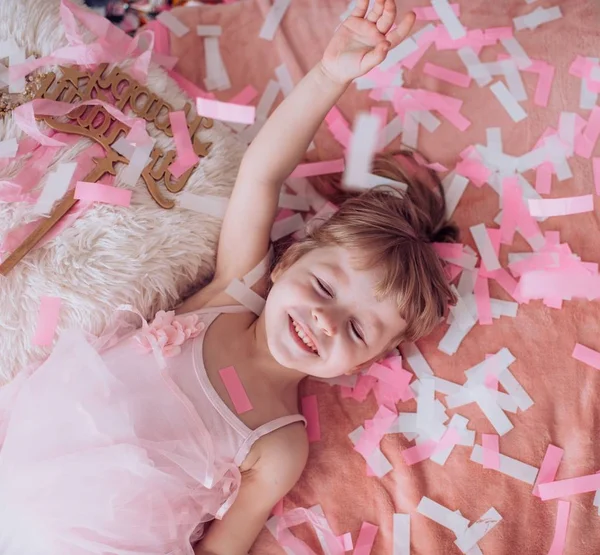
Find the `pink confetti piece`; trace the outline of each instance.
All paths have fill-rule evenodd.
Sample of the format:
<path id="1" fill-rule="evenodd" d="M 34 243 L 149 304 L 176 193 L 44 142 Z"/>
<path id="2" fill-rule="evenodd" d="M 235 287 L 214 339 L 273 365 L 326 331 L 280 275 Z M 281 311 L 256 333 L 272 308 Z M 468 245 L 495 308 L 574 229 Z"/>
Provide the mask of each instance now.
<path id="1" fill-rule="evenodd" d="M 533 217 L 544 217 L 559 216 L 583 213 L 588 212 L 592 212 L 594 209 L 593 195 L 585 195 L 573 197 L 565 197 L 557 199 L 528 199 L 529 211 Z"/>
<path id="2" fill-rule="evenodd" d="M 302 414 L 307 419 L 307 429 L 306 427 L 309 442 L 321 441 L 321 434 L 317 396 L 315 395 L 311 395 L 302 398 L 301 403 Z"/>
<path id="3" fill-rule="evenodd" d="M 578 343 L 577 343 L 572 354 L 572 357 L 600 371 L 600 353 L 592 349 Z"/>
<path id="4" fill-rule="evenodd" d="M 74 198 L 90 202 L 100 202 L 120 206 L 129 207 L 133 191 L 100 183 L 77 181 L 75 188 Z"/>
<path id="5" fill-rule="evenodd" d="M 539 498 L 539 484 L 554 482 L 564 451 L 564 450 L 551 444 L 549 444 L 547 449 L 539 471 L 537 477 L 532 493 Z"/>
<path id="6" fill-rule="evenodd" d="M 342 546 L 345 553 L 346 552 L 351 551 L 353 548 L 353 543 L 351 534 L 348 532 L 341 536 L 336 537 Z"/>
<path id="7" fill-rule="evenodd" d="M 344 159 L 336 159 L 327 161 L 308 163 L 299 164 L 289 177 L 293 178 L 300 177 L 306 177 L 344 172 Z"/>
<path id="8" fill-rule="evenodd" d="M 422 443 L 409 448 L 402 451 L 402 457 L 405 463 L 410 466 L 423 461 L 431 457 L 436 450 L 438 444 L 435 440 L 429 439 Z"/>
<path id="9" fill-rule="evenodd" d="M 551 192 L 552 176 L 554 172 L 554 168 L 552 162 L 544 162 L 536 168 L 536 176 L 535 187 L 537 192 L 541 194 L 548 194 Z"/>
<path id="10" fill-rule="evenodd" d="M 596 194 L 600 196 L 600 158 L 594 158 L 592 159 L 593 169 L 593 176 Z"/>
<path id="11" fill-rule="evenodd" d="M 175 112 L 169 112 L 169 117 L 172 131 L 177 153 L 177 157 L 174 163 L 169 166 L 169 171 L 177 178 L 187 171 L 199 162 L 199 158 L 194 151 L 187 124 L 186 115 L 183 111 L 177 111 Z M 212 102 L 212 101 L 204 99 L 198 99 L 198 101 Z"/>
<path id="12" fill-rule="evenodd" d="M 424 164 L 426 165 L 424 166 L 437 172 L 446 172 L 449 170 L 445 166 L 439 163 L 435 162 L 433 163 Z"/>
<path id="13" fill-rule="evenodd" d="M 367 522 L 363 522 L 356 543 L 355 549 L 353 555 L 370 555 L 372 550 L 379 527 Z"/>
<path id="14" fill-rule="evenodd" d="M 545 501 L 562 497 L 590 492 L 600 489 L 600 474 L 595 474 L 541 484 L 538 485 L 538 489 L 541 499 Z"/>
<path id="15" fill-rule="evenodd" d="M 478 275 L 475 283 L 474 292 L 478 315 L 479 325 L 492 325 L 492 314 L 488 278 Z"/>
<path id="16" fill-rule="evenodd" d="M 586 126 L 583 133 L 576 137 L 575 148 L 576 155 L 586 158 L 590 158 L 600 135 L 600 106 L 595 106 L 592 110 Z"/>
<path id="17" fill-rule="evenodd" d="M 256 108 L 252 106 L 222 102 L 205 98 L 197 98 L 197 111 L 199 115 L 222 121 L 235 123 L 248 124 L 254 124 L 256 117 Z"/>
<path id="18" fill-rule="evenodd" d="M 482 434 L 483 464 L 484 468 L 499 470 L 500 468 L 499 445 L 499 436 L 495 434 Z"/>
<path id="19" fill-rule="evenodd" d="M 566 536 L 570 510 L 570 503 L 563 500 L 559 500 L 558 503 L 555 530 L 553 540 L 547 555 L 562 555 L 564 551 L 566 540 Z"/>
<path id="20" fill-rule="evenodd" d="M 40 305 L 34 338 L 32 343 L 37 346 L 48 346 L 52 344 L 58 323 L 62 300 L 57 297 L 51 297 L 43 296 L 40 301 Z"/>
<path id="21" fill-rule="evenodd" d="M 439 20 L 439 16 L 433 7 L 425 6 L 427 7 L 413 7 L 412 10 L 415 13 L 417 21 L 434 21 Z M 458 3 L 453 3 L 449 6 L 454 12 L 456 16 L 460 16 L 460 7 Z"/>
<path id="22" fill-rule="evenodd" d="M 228 101 L 230 104 L 247 105 L 257 97 L 258 93 L 256 89 L 251 85 L 247 85 L 244 89 L 237 94 Z"/>
<path id="23" fill-rule="evenodd" d="M 423 68 L 423 72 L 445 82 L 464 88 L 468 88 L 472 78 L 468 75 L 458 72 L 427 62 Z"/>
<path id="24" fill-rule="evenodd" d="M 231 366 L 226 368 L 219 370 L 219 374 L 233 404 L 237 413 L 242 414 L 253 409 L 253 407 L 249 399 L 242 383 L 234 367 Z"/>

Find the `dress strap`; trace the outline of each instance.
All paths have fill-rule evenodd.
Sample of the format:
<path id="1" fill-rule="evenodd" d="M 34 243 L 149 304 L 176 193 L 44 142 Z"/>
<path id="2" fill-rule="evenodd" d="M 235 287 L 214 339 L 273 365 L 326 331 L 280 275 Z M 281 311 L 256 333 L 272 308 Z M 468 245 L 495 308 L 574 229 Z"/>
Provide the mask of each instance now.
<path id="1" fill-rule="evenodd" d="M 299 414 L 295 414 L 278 418 L 267 423 L 252 431 L 250 435 L 245 440 L 238 452 L 235 458 L 235 463 L 238 467 L 242 464 L 255 442 L 262 437 L 272 432 L 294 423 L 301 422 L 306 426 L 307 424 L 305 417 Z"/>

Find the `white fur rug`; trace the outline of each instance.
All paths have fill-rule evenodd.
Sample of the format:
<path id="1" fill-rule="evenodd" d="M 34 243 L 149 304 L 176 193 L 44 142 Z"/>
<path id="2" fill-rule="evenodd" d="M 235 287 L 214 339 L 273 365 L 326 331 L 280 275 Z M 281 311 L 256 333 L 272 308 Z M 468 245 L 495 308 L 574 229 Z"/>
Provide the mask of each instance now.
<path id="1" fill-rule="evenodd" d="M 160 208 L 150 196 L 141 179 L 134 189 L 131 206 L 127 208 L 97 204 L 53 240 L 28 254 L 6 278 L 0 277 L 0 384 L 6 381 L 29 363 L 44 358 L 50 349 L 32 346 L 40 297 L 44 295 L 61 297 L 62 303 L 59 330 L 72 326 L 79 326 L 93 333 L 99 333 L 116 307 L 124 303 L 132 304 L 148 317 L 158 310 L 173 307 L 182 296 L 208 279 L 214 267 L 214 255 L 221 221 L 212 217 L 175 207 L 172 211 Z M 0 0 L 0 40 L 11 37 L 30 54 L 46 55 L 67 43 L 59 14 L 59 0 Z M 200 138 L 213 143 L 208 157 L 203 159 L 184 189 L 199 194 L 229 196 L 244 148 L 223 125 L 215 122 L 213 129 L 201 131 Z M 152 65 L 147 86 L 177 109 L 181 109 L 188 98 L 160 67 Z M 32 206 L 25 203 L 0 203 L 0 235 L 26 220 Z M 83 137 L 72 147 L 66 147 L 57 155 L 49 169 L 59 162 L 69 161 L 92 143 Z M 0 122 L 0 140 L 22 135 L 9 116 Z M 172 140 L 149 124 L 148 131 L 164 150 L 175 148 Z M 0 171 L 0 180 L 14 178 L 23 161 Z M 121 185 L 118 174 L 114 185 Z"/>

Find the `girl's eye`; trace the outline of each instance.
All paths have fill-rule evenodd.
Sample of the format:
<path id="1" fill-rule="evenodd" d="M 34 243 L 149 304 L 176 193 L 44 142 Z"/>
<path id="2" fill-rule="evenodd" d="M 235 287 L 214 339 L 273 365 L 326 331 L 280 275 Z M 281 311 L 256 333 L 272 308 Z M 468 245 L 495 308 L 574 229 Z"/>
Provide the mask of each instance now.
<path id="1" fill-rule="evenodd" d="M 358 327 L 353 321 L 351 324 L 352 333 L 359 339 L 359 340 L 364 341 L 364 338 L 362 334 L 360 329 Z"/>
<path id="2" fill-rule="evenodd" d="M 328 296 L 333 298 L 333 294 L 331 290 L 323 281 L 318 278 L 316 278 L 317 283 L 320 290 Z"/>

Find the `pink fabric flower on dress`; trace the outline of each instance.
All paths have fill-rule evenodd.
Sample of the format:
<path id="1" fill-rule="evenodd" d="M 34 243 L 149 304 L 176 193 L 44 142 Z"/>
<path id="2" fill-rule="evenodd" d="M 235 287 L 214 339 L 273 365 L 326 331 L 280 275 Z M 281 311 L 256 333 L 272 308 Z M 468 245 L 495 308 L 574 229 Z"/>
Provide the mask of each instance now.
<path id="1" fill-rule="evenodd" d="M 138 342 L 146 352 L 152 352 L 154 343 L 158 348 L 164 357 L 172 357 L 178 355 L 181 351 L 181 345 L 188 339 L 196 337 L 204 330 L 205 324 L 199 321 L 198 315 L 194 314 L 190 314 L 176 317 L 174 311 L 166 312 L 162 310 L 155 315 L 154 320 L 149 325 L 142 328 L 136 336 Z"/>

